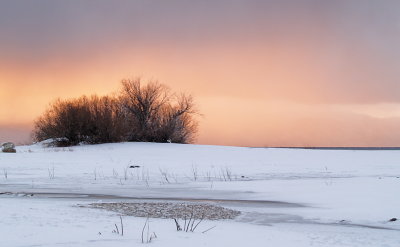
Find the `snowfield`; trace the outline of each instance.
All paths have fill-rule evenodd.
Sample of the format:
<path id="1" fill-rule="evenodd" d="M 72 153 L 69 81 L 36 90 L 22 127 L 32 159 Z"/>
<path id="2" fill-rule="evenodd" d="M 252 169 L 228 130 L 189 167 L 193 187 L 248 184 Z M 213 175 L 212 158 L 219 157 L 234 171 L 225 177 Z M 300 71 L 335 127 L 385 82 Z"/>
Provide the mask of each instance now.
<path id="1" fill-rule="evenodd" d="M 374 246 L 400 247 L 400 221 L 389 221 L 394 218 L 400 219 L 400 150 L 329 150 L 250 148 L 214 146 L 143 143 L 119 143 L 117 144 L 88 145 L 66 148 L 48 148 L 41 145 L 19 146 L 16 154 L 0 153 L 0 246 L 72 246 L 77 247 L 100 246 L 203 246 L 325 246 Z M 150 217 L 145 228 L 147 217 L 129 216 L 138 214 L 92 208 L 87 205 L 94 204 L 101 205 L 111 203 L 134 203 L 135 207 L 140 207 L 141 203 L 152 203 L 161 205 L 171 205 L 180 203 L 212 205 L 242 212 L 233 220 L 202 220 L 194 232 L 176 231 L 175 220 Z M 124 236 L 116 233 L 116 224 L 121 232 L 120 215 L 124 225 Z M 180 225 L 184 225 L 184 219 L 179 219 Z M 142 243 L 142 231 L 145 244 Z M 153 240 L 147 243 L 151 235 Z"/>

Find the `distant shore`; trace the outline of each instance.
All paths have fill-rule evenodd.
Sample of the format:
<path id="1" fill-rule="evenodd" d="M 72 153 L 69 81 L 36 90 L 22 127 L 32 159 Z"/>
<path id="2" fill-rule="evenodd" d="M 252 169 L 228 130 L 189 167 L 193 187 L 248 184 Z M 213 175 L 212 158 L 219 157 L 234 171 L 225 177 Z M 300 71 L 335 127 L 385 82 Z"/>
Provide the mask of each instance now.
<path id="1" fill-rule="evenodd" d="M 278 148 L 297 149 L 309 149 L 326 150 L 400 150 L 400 147 L 265 147 L 268 148 Z"/>

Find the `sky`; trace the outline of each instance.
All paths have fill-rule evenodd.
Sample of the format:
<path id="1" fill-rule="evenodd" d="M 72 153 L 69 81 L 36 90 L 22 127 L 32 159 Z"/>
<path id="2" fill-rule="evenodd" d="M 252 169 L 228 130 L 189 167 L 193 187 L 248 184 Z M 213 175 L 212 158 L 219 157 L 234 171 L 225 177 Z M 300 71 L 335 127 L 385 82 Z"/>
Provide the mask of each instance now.
<path id="1" fill-rule="evenodd" d="M 0 142 L 11 140 L 18 143 L 29 143 L 33 123 L 53 100 L 60 98 L 71 98 L 86 94 L 106 94 L 119 91 L 121 79 L 140 77 L 145 80 L 156 80 L 167 85 L 174 91 L 193 94 L 202 115 L 199 119 L 200 127 L 196 144 L 252 146 L 400 146 L 400 17 L 400 1 L 394 0 L 215 0 L 194 1 L 180 0 L 120 0 L 116 1 L 96 0 L 34 0 L 28 1 L 0 0 Z"/>

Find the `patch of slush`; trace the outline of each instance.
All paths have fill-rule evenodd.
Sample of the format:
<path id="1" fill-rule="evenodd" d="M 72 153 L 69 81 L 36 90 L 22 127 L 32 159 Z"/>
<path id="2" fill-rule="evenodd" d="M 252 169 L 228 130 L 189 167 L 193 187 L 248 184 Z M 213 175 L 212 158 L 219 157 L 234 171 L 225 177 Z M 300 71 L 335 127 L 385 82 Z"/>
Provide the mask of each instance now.
<path id="1" fill-rule="evenodd" d="M 79 205 L 82 207 L 87 207 L 91 208 L 104 209 L 130 216 L 155 218 L 176 219 L 205 219 L 212 220 L 233 219 L 241 213 L 238 211 L 210 204 L 184 203 L 156 202 L 128 203 L 118 202 L 120 203 L 94 203 L 87 205 Z"/>

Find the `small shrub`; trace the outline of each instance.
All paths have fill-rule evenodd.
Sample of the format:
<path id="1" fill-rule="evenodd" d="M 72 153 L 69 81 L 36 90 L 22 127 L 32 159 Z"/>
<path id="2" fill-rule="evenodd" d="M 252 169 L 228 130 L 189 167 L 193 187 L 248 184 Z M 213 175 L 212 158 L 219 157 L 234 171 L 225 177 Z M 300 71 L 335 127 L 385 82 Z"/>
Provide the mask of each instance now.
<path id="1" fill-rule="evenodd" d="M 193 98 L 189 95 L 182 94 L 178 96 L 171 93 L 167 87 L 157 82 L 150 82 L 146 85 L 142 85 L 140 79 L 122 80 L 122 89 L 118 95 L 99 97 L 95 95 L 90 97 L 84 96 L 75 99 L 63 100 L 59 99 L 53 102 L 49 107 L 35 122 L 33 134 L 35 141 L 53 140 L 52 144 L 61 147 L 76 145 L 80 143 L 94 144 L 127 141 L 160 142 L 189 143 L 193 141 L 197 130 L 197 123 L 194 118 L 196 112 Z"/>

